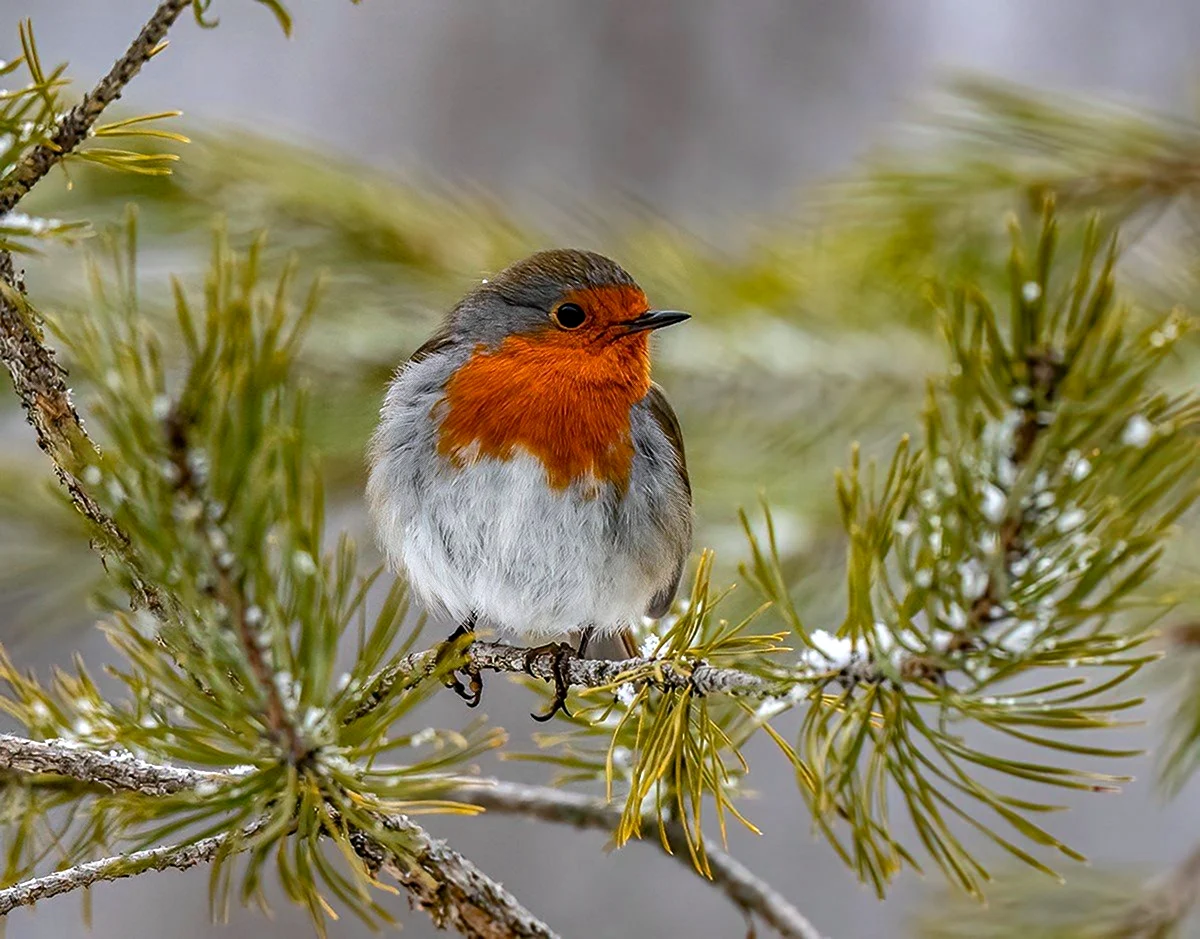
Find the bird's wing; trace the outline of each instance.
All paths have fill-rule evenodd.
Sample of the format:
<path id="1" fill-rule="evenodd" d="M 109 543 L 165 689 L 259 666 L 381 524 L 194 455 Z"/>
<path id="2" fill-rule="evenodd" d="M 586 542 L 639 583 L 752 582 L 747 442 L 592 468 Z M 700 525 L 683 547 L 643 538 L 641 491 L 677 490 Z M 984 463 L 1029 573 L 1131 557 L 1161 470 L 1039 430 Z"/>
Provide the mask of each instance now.
<path id="1" fill-rule="evenodd" d="M 404 367 L 416 364 L 428 358 L 451 344 L 453 340 L 450 331 L 444 327 L 436 332 L 412 354 L 406 362 Z"/>
<path id="2" fill-rule="evenodd" d="M 674 411 L 660 386 L 652 383 L 645 399 L 651 414 L 667 438 L 674 451 L 680 480 L 687 495 L 688 507 L 690 511 L 692 496 L 680 423 Z M 674 574 L 668 586 L 653 597 L 645 614 L 654 618 L 662 617 L 669 609 L 674 599 L 690 548 L 690 537 L 683 540 L 680 545 Z M 690 536 L 690 517 L 688 527 Z"/>

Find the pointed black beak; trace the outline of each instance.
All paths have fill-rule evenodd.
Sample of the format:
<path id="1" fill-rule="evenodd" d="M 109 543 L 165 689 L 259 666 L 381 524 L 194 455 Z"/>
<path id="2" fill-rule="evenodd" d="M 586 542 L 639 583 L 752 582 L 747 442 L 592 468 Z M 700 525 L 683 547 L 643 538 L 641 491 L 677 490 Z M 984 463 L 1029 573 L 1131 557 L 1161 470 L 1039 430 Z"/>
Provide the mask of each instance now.
<path id="1" fill-rule="evenodd" d="M 650 310 L 623 324 L 627 333 L 634 333 L 649 330 L 654 330 L 679 323 L 689 319 L 691 315 L 682 311 L 664 310 Z"/>

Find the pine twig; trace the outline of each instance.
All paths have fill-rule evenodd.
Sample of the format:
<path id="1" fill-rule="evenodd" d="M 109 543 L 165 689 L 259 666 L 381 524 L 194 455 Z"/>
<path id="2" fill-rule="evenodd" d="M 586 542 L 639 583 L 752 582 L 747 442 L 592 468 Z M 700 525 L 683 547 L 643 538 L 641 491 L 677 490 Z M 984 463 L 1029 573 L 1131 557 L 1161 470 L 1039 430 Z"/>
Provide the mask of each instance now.
<path id="1" fill-rule="evenodd" d="M 74 474 L 84 453 L 98 451 L 84 428 L 67 388 L 64 370 L 41 338 L 24 303 L 24 282 L 16 272 L 10 251 L 0 249 L 0 356 L 11 376 L 15 390 L 36 433 L 39 446 L 48 455 L 73 504 L 101 536 L 104 547 L 120 557 L 132 575 L 139 601 L 161 619 L 164 614 L 163 600 L 156 588 L 139 577 L 128 537 L 86 491 Z M 33 148 L 0 182 L 0 216 L 11 211 L 46 174 L 84 140 L 105 108 L 119 98 L 126 86 L 161 45 L 170 27 L 194 0 L 163 0 L 125 52 L 82 101 L 61 118 L 51 138 Z"/>
<path id="2" fill-rule="evenodd" d="M 165 796 L 196 787 L 202 783 L 227 779 L 226 775 L 142 761 L 126 751 L 101 752 L 60 740 L 37 741 L 10 734 L 0 734 L 0 770 L 9 770 L 29 774 L 50 774 L 102 785 L 109 789 L 136 792 L 151 796 Z"/>
<path id="3" fill-rule="evenodd" d="M 741 670 L 698 663 L 689 670 L 670 662 L 645 658 L 610 660 L 585 659 L 567 650 L 561 654 L 560 660 L 568 687 L 599 688 L 624 680 L 626 676 L 636 673 L 639 681 L 647 681 L 664 690 L 692 689 L 700 694 L 725 694 L 755 698 L 782 696 L 787 693 L 787 687 Z M 546 681 L 554 679 L 555 653 L 548 650 L 533 654 L 533 650 L 511 645 L 476 640 L 463 651 L 472 668 L 489 671 L 527 674 Z M 414 683 L 432 674 L 443 661 L 441 647 L 410 654 L 376 676 L 371 685 L 371 691 L 362 704 L 347 720 L 352 721 L 370 712 L 390 694 L 397 685 Z"/>
<path id="4" fill-rule="evenodd" d="M 192 5 L 193 0 L 163 0 L 126 51 L 82 101 L 62 117 L 50 139 L 30 150 L 0 182 L 0 215 L 11 211 L 30 190 L 58 163 L 88 137 L 89 133 L 102 112 L 121 95 L 125 87 L 159 48 L 170 28 L 185 9 Z"/>
<path id="5" fill-rule="evenodd" d="M 407 832 L 419 847 L 412 860 L 402 860 L 361 830 L 351 831 L 351 843 L 373 870 L 389 872 L 407 890 L 415 905 L 427 911 L 438 926 L 453 925 L 468 939 L 558 939 L 557 934 L 541 922 L 501 886 L 468 860 L 403 816 L 380 817 L 387 827 Z M 112 789 L 161 796 L 196 788 L 200 783 L 230 780 L 230 775 L 148 762 L 127 753 L 94 751 L 61 741 L 37 741 L 0 733 L 0 769 L 37 774 L 52 774 L 104 785 Z M 72 876 L 48 875 L 9 888 L 13 897 L 30 896 L 22 905 L 118 876 L 119 859 L 96 863 L 110 876 L 99 876 L 85 864 L 72 870 Z M 168 862 L 175 852 L 186 859 L 187 845 L 154 849 L 163 855 L 145 859 L 144 872 L 182 866 Z M 205 847 L 211 852 L 185 866 L 193 866 L 217 855 L 219 843 Z M 126 864 L 148 852 L 125 856 Z M 37 881 L 48 881 L 54 888 L 39 887 Z"/>
<path id="6" fill-rule="evenodd" d="M 452 793 L 453 798 L 496 812 L 523 816 L 549 822 L 570 825 L 577 828 L 613 832 L 621 819 L 620 809 L 601 800 L 577 793 L 545 787 L 490 780 L 458 787 Z M 745 914 L 757 916 L 787 939 L 822 939 L 821 934 L 809 920 L 780 894 L 734 858 L 719 850 L 707 847 L 706 852 L 713 883 Z M 696 873 L 688 851 L 686 834 L 679 822 L 667 821 L 665 827 L 671 856 Z M 657 839 L 652 839 L 646 843 L 662 844 Z"/>
<path id="7" fill-rule="evenodd" d="M 558 939 L 557 935 L 520 904 L 502 885 L 490 878 L 468 859 L 454 851 L 403 816 L 386 816 L 379 819 L 388 829 L 406 832 L 418 846 L 414 865 L 400 865 L 376 842 L 360 830 L 350 835 L 351 844 L 373 873 L 386 872 L 404 886 L 415 904 L 428 912 L 437 927 L 453 926 L 464 936 L 481 939 Z"/>
<path id="8" fill-rule="evenodd" d="M 39 901 L 104 882 L 170 869 L 185 870 L 210 861 L 217 855 L 228 840 L 229 835 L 218 835 L 188 844 L 169 845 L 83 863 L 39 877 L 30 879 L 0 890 L 0 918 L 19 907 L 32 906 Z"/>

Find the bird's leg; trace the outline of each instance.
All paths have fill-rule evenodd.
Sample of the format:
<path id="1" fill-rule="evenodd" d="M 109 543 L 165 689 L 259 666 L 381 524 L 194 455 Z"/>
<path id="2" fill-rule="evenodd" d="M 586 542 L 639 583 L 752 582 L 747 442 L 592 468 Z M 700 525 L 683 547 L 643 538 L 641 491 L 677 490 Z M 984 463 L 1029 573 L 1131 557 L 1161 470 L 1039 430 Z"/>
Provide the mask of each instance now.
<path id="1" fill-rule="evenodd" d="M 445 686 L 452 689 L 457 695 L 465 701 L 468 707 L 475 708 L 480 702 L 483 689 L 483 682 L 480 670 L 473 662 L 468 662 L 461 670 L 469 677 L 469 693 L 457 676 L 457 671 L 452 671 L 444 681 Z M 448 645 L 469 634 L 473 634 L 477 618 L 476 614 L 472 612 L 465 621 L 461 623 L 445 642 Z"/>
<path id="2" fill-rule="evenodd" d="M 539 722 L 549 721 L 560 710 L 568 717 L 572 717 L 566 706 L 566 701 L 569 690 L 569 685 L 566 673 L 566 665 L 569 659 L 577 656 L 577 652 L 569 644 L 556 642 L 529 649 L 525 652 L 525 671 L 533 677 L 532 663 L 541 654 L 552 653 L 551 678 L 554 684 L 554 696 L 549 710 L 543 714 L 531 714 L 532 719 Z"/>
<path id="3" fill-rule="evenodd" d="M 582 629 L 577 654 L 579 658 L 584 658 L 588 647 L 595 632 L 595 626 L 588 626 Z"/>

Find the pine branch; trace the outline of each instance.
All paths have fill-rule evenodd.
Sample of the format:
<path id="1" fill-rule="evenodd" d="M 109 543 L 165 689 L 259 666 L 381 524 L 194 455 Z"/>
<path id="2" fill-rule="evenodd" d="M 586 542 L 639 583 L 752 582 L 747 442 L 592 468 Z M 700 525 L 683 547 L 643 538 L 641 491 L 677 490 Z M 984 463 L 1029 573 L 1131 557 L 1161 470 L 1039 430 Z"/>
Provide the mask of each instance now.
<path id="1" fill-rule="evenodd" d="M 350 841 L 375 874 L 382 868 L 402 882 L 418 904 L 429 911 L 436 921 L 461 928 L 476 919 L 478 910 L 519 909 L 519 904 L 465 859 L 401 816 L 381 818 L 386 827 L 412 835 L 418 845 L 419 865 L 434 876 L 436 884 L 400 867 L 362 831 L 353 835 Z M 169 795 L 215 782 L 228 781 L 231 775 L 147 762 L 122 752 L 102 753 L 59 741 L 36 741 L 0 733 L 0 769 L 32 774 L 55 775 L 153 796 Z M 601 800 L 575 793 L 496 780 L 484 780 L 452 789 L 451 798 L 497 812 L 612 833 L 621 819 L 621 810 Z M 758 916 L 787 939 L 822 939 L 815 927 L 780 894 L 727 853 L 709 849 L 709 860 L 713 883 L 745 914 Z M 7 894 L 32 897 L 14 906 L 129 873 L 103 874 L 121 869 L 116 858 L 79 866 L 65 882 L 75 886 L 57 886 L 65 872 L 20 885 L 26 892 L 0 892 L 0 909 Z M 136 866 L 145 855 L 145 871 L 187 866 L 213 858 L 220 845 L 214 843 L 206 856 L 182 865 L 171 860 L 176 854 L 185 861 L 194 846 L 165 847 L 125 857 L 127 865 Z M 692 870 L 683 827 L 676 822 L 668 821 L 664 828 L 670 855 Z M 52 892 L 42 893 L 38 881 L 46 881 Z M 515 932 L 515 936 L 540 936 L 543 932 Z"/>
<path id="2" fill-rule="evenodd" d="M 194 788 L 204 782 L 225 778 L 220 774 L 145 762 L 126 752 L 115 751 L 103 753 L 61 740 L 37 741 L 10 734 L 0 734 L 0 769 L 32 774 L 52 774 L 86 782 L 102 784 L 112 790 L 136 792 L 152 796 L 165 796 Z"/>
<path id="3" fill-rule="evenodd" d="M 452 925 L 469 939 L 555 939 L 556 934 L 524 908 L 512 895 L 465 858 L 403 816 L 380 816 L 378 820 L 388 829 L 409 835 L 416 845 L 412 861 L 402 860 L 361 829 L 350 833 L 351 844 L 374 873 L 382 870 L 397 878 L 416 905 L 427 911 L 438 926 Z M 0 733 L 0 768 L 38 774 L 53 774 L 153 796 L 165 796 L 216 781 L 228 780 L 230 776 L 149 762 L 127 753 L 92 751 L 59 741 L 35 741 Z M 146 865 L 133 873 L 194 865 L 214 858 L 222 846 L 220 837 L 192 845 L 172 846 L 82 865 L 65 872 L 25 882 L 0 893 L 0 916 L 4 915 L 3 903 L 10 902 L 9 908 L 120 876 L 121 861 L 130 866 Z M 188 852 L 203 846 L 193 860 Z M 30 898 L 19 903 L 7 898 Z"/>
<path id="4" fill-rule="evenodd" d="M 693 689 L 697 694 L 724 694 L 753 698 L 781 697 L 787 694 L 787 687 L 739 669 L 716 667 L 698 661 L 690 670 L 676 663 L 647 658 L 604 660 L 581 658 L 569 650 L 561 653 L 562 672 L 570 688 L 600 688 L 626 681 L 633 674 L 663 690 Z M 476 640 L 467 646 L 463 653 L 472 669 L 499 672 L 527 674 L 549 682 L 554 680 L 555 654 L 552 650 L 535 651 L 528 648 Z M 445 649 L 438 647 L 410 654 L 375 677 L 361 706 L 346 719 L 351 722 L 369 713 L 390 696 L 398 684 L 409 686 L 429 676 L 444 663 Z"/>
<path id="5" fill-rule="evenodd" d="M 38 445 L 49 457 L 55 472 L 74 505 L 91 525 L 99 538 L 99 547 L 120 557 L 134 579 L 134 588 L 142 605 L 158 615 L 163 613 L 163 601 L 157 589 L 138 576 L 130 539 L 85 489 L 75 472 L 81 461 L 81 454 L 98 451 L 84 428 L 65 381 L 65 370 L 58 363 L 52 350 L 42 342 L 23 300 L 25 289 L 23 280 L 15 271 L 11 253 L 0 249 L 0 355 L 11 377 L 14 389 L 36 434 Z"/>
<path id="6" fill-rule="evenodd" d="M 56 473 L 69 494 L 72 502 L 102 537 L 105 548 L 115 553 L 128 567 L 141 603 L 161 618 L 164 603 L 155 587 L 138 576 L 129 538 L 86 491 L 74 474 L 82 454 L 98 450 L 84 429 L 65 382 L 65 372 L 43 341 L 23 300 L 24 282 L 15 270 L 11 253 L 0 249 L 0 353 L 28 419 L 36 431 L 39 446 L 50 457 Z M 11 212 L 35 184 L 84 140 L 104 109 L 114 101 L 161 45 L 169 29 L 193 0 L 163 0 L 124 54 L 83 100 L 60 120 L 54 135 L 31 150 L 0 182 L 0 215 Z"/>
<path id="7" fill-rule="evenodd" d="M 390 830 L 403 832 L 413 837 L 416 844 L 415 864 L 407 866 L 397 864 L 393 856 L 360 830 L 350 835 L 351 843 L 374 875 L 384 870 L 405 887 L 414 903 L 427 911 L 438 927 L 454 926 L 463 936 L 482 939 L 557 939 L 557 935 L 528 911 L 501 885 L 482 872 L 468 859 L 454 851 L 403 816 L 389 816 L 379 819 Z"/>
<path id="8" fill-rule="evenodd" d="M 34 878 L 0 890 L 0 918 L 19 907 L 31 906 L 42 900 L 104 882 L 170 869 L 184 870 L 209 862 L 218 854 L 229 839 L 230 835 L 218 835 L 190 843 L 159 847 L 84 863 L 40 877 Z"/>
<path id="9" fill-rule="evenodd" d="M 497 812 L 528 817 L 543 821 L 608 832 L 614 831 L 621 820 L 621 808 L 585 795 L 552 788 L 491 780 L 454 789 L 453 796 L 457 799 Z M 707 854 L 713 884 L 723 891 L 734 904 L 748 916 L 758 916 L 786 939 L 821 939 L 820 932 L 780 894 L 734 858 L 721 851 L 709 848 Z M 696 869 L 690 860 L 684 828 L 677 822 L 667 820 L 664 829 L 670 849 L 667 853 L 695 873 Z M 652 839 L 649 843 L 662 844 Z"/>
<path id="10" fill-rule="evenodd" d="M 56 131 L 49 140 L 32 149 L 0 183 L 0 214 L 10 212 L 40 179 L 89 136 L 90 131 L 103 111 L 121 95 L 125 87 L 159 48 L 170 28 L 185 9 L 192 5 L 193 0 L 163 0 L 122 57 L 116 61 L 110 70 L 84 98 L 59 121 Z"/>

